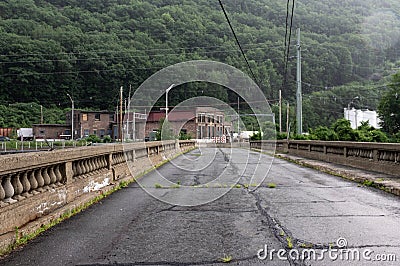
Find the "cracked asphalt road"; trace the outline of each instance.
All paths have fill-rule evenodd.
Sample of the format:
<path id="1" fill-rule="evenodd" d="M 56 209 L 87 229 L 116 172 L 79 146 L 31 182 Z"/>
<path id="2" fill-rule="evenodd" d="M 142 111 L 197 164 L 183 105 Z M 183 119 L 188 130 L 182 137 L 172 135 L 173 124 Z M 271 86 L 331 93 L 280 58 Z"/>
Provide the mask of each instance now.
<path id="1" fill-rule="evenodd" d="M 141 179 L 139 184 L 160 199 L 151 196 L 136 183 L 115 193 L 81 213 L 47 231 L 24 247 L 0 261 L 1 265 L 222 265 L 221 259 L 231 257 L 231 265 L 398 265 L 400 258 L 400 211 L 399 198 L 372 188 L 362 187 L 343 179 L 254 152 L 243 149 L 235 149 L 233 153 L 228 149 L 209 149 L 203 148 L 177 158 Z M 346 238 L 349 248 L 363 251 L 367 249 L 372 250 L 371 258 L 378 254 L 396 254 L 397 262 L 355 261 L 331 260 L 327 255 L 323 261 L 293 259 L 287 256 L 291 250 L 287 245 L 292 245 L 293 250 L 316 249 L 317 258 L 326 248 L 335 248 L 335 241 L 341 237 Z M 279 260 L 276 253 L 272 261 L 258 259 L 256 253 L 267 245 L 269 250 L 285 249 L 288 260 Z M 219 198 L 198 206 L 175 206 L 164 202 L 181 200 L 193 205 L 209 196 Z M 254 192 L 251 184 L 255 175 L 262 175 L 268 172 L 268 176 Z M 170 181 L 181 184 L 181 188 L 172 188 Z M 167 178 L 164 183 L 159 181 L 160 174 Z M 237 182 L 242 185 L 230 189 Z M 276 184 L 276 188 L 270 188 L 270 183 Z M 155 188 L 156 182 L 162 188 Z M 229 192 L 220 197 L 229 188 Z M 215 180 L 218 175 L 221 179 Z"/>

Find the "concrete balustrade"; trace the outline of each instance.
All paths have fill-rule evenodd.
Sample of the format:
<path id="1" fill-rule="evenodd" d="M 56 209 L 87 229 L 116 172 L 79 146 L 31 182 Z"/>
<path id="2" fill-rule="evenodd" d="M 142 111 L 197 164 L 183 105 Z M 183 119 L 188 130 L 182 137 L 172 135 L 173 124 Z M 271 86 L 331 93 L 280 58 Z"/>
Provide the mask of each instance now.
<path id="1" fill-rule="evenodd" d="M 307 158 L 346 165 L 362 169 L 398 176 L 400 172 L 400 144 L 394 143 L 375 143 L 353 142 L 347 142 L 337 141 L 333 142 L 325 141 L 307 141 L 293 140 L 285 141 L 253 141 L 249 144 L 251 148 L 260 149 L 269 149 L 274 145 L 276 145 L 276 151 Z"/>
<path id="2" fill-rule="evenodd" d="M 107 191 L 120 184 L 120 182 L 130 180 L 151 168 L 155 165 L 179 153 L 195 146 L 195 141 L 166 141 L 162 142 L 135 143 L 122 145 L 115 144 L 54 151 L 0 156 L 0 250 L 15 241 L 15 228 L 18 227 L 20 233 L 28 233 L 38 229 L 41 225 L 59 217 L 65 212 L 85 203 L 95 197 L 100 193 Z"/>

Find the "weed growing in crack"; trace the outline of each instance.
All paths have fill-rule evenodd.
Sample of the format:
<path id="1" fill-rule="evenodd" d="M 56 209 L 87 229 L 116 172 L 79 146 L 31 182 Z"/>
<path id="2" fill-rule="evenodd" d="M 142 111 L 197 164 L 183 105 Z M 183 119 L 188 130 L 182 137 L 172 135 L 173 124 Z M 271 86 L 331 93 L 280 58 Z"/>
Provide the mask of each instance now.
<path id="1" fill-rule="evenodd" d="M 373 186 L 374 182 L 371 180 L 366 180 L 362 183 L 364 186 L 368 186 L 369 187 Z"/>
<path id="2" fill-rule="evenodd" d="M 228 255 L 224 255 L 224 257 L 220 258 L 221 262 L 226 263 L 230 263 L 232 260 L 232 256 Z"/>
<path id="3" fill-rule="evenodd" d="M 277 185 L 274 183 L 269 183 L 267 184 L 268 188 L 276 188 Z"/>
<path id="4" fill-rule="evenodd" d="M 293 247 L 292 239 L 289 237 L 286 238 L 287 243 L 287 247 L 290 249 L 294 248 Z"/>
<path id="5" fill-rule="evenodd" d="M 155 188 L 162 188 L 164 187 L 160 184 L 156 183 L 155 186 Z"/>

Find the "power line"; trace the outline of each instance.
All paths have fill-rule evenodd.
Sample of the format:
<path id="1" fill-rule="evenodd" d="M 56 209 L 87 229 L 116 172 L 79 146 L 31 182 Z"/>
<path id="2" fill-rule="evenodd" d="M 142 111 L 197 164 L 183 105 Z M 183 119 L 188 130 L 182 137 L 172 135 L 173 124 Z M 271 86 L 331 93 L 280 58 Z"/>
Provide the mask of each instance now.
<path id="1" fill-rule="evenodd" d="M 282 87 L 284 89 L 286 88 L 287 80 L 288 65 L 289 59 L 290 49 L 291 35 L 293 22 L 294 10 L 294 0 L 292 0 L 292 6 L 290 24 L 290 29 L 288 30 L 289 24 L 289 14 L 290 4 L 290 0 L 287 0 L 286 17 L 285 37 L 285 43 L 284 50 L 285 48 L 284 57 L 284 71 Z M 288 35 L 288 31 L 289 31 L 289 37 Z"/>
<path id="2" fill-rule="evenodd" d="M 218 0 L 222 10 L 228 23 L 231 30 L 238 46 L 244 59 L 251 74 L 254 80 L 259 86 L 261 85 L 257 80 L 256 76 L 255 76 L 245 54 L 239 41 L 231 23 L 221 0 Z"/>

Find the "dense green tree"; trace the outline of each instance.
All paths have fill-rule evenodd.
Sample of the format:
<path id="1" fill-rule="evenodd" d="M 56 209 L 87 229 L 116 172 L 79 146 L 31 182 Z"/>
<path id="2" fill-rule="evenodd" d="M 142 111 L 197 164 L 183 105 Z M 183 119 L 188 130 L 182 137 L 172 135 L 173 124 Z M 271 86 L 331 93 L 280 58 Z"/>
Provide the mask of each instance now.
<path id="1" fill-rule="evenodd" d="M 232 65 L 251 75 L 250 71 L 239 50 L 217 1 L 197 0 L 163 0 L 9 0 L 0 2 L 0 104 L 12 104 L 16 102 L 37 102 L 47 107 L 54 105 L 65 109 L 69 104 L 66 91 L 73 96 L 78 108 L 107 109 L 113 110 L 118 101 L 118 90 L 120 86 L 137 88 L 142 82 L 158 70 L 175 63 L 198 59 L 216 60 Z M 393 0 L 380 1 L 370 0 L 305 0 L 297 3 L 292 29 L 302 28 L 303 68 L 303 80 L 305 96 L 305 129 L 328 126 L 340 117 L 343 109 L 353 97 L 360 96 L 359 106 L 373 109 L 377 104 L 380 93 L 373 89 L 359 91 L 371 81 L 383 78 L 392 72 L 400 58 L 398 35 L 400 27 L 395 11 L 400 9 L 400 2 Z M 294 103 L 296 86 L 295 49 L 292 42 L 288 65 L 287 86 L 282 88 L 284 68 L 284 50 L 286 3 L 280 0 L 224 1 L 224 3 L 258 84 L 269 100 L 276 100 L 280 88 L 285 99 Z M 173 104 L 201 93 L 229 102 L 229 92 L 216 86 L 191 84 L 179 89 L 171 100 Z M 359 82 L 354 85 L 348 82 Z M 4 116 L 0 121 L 6 121 Z"/>
<path id="2" fill-rule="evenodd" d="M 391 84 L 389 85 L 389 89 L 383 96 L 379 104 L 378 108 L 379 116 L 382 121 L 382 127 L 384 131 L 392 135 L 397 134 L 400 130 L 400 72 L 393 76 Z"/>

